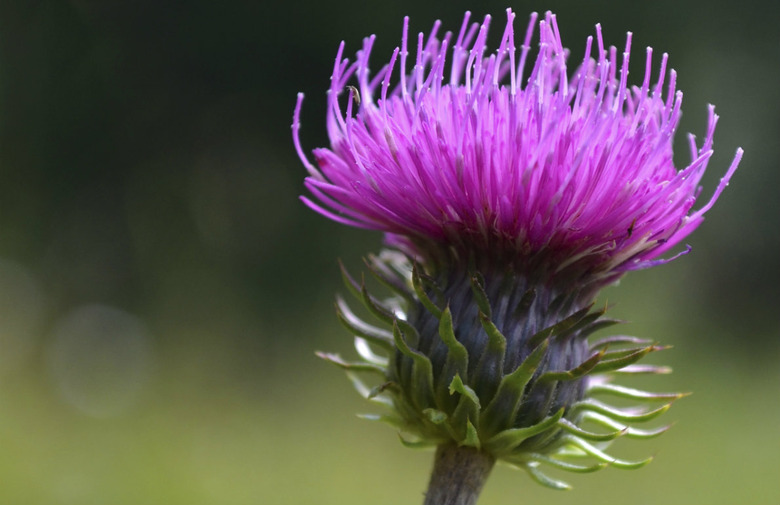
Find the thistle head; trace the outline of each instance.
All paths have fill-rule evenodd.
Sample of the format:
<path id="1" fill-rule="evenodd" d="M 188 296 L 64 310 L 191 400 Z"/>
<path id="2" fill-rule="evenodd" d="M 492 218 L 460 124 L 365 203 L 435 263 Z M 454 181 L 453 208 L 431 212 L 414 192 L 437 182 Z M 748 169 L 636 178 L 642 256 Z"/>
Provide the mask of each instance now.
<path id="1" fill-rule="evenodd" d="M 613 374 L 664 373 L 667 368 L 634 364 L 661 346 L 624 335 L 589 341 L 589 335 L 613 323 L 591 305 L 599 289 L 627 272 L 670 261 L 661 257 L 693 231 L 727 185 L 742 156 L 740 149 L 711 198 L 695 209 L 701 179 L 711 156 L 717 116 L 710 106 L 707 130 L 702 143 L 689 136 L 691 164 L 678 170 L 672 159 L 672 139 L 680 118 L 682 97 L 665 53 L 654 71 L 652 48 L 647 48 L 642 84 L 628 85 L 631 33 L 619 58 L 617 48 L 605 46 L 600 25 L 586 43 L 585 55 L 570 67 L 554 15 L 549 12 L 538 22 L 538 49 L 533 61 L 531 49 L 537 27 L 534 13 L 518 48 L 510 9 L 498 50 L 487 50 L 488 15 L 482 23 L 471 23 L 468 12 L 459 31 L 439 36 L 439 22 L 411 48 L 408 18 L 404 21 L 401 45 L 374 75 L 368 65 L 375 37 L 366 38 L 353 63 L 343 57 L 344 43 L 339 48 L 328 93 L 327 127 L 331 146 L 314 150 L 315 165 L 308 161 L 297 137 L 303 96 L 299 94 L 293 121 L 294 144 L 308 172 L 306 206 L 342 224 L 384 232 L 388 251 L 368 261 L 369 270 L 398 294 L 393 300 L 379 300 L 345 272 L 347 286 L 386 327 L 365 323 L 340 299 L 338 316 L 353 333 L 363 361 L 350 364 L 333 355 L 322 356 L 353 372 L 368 371 L 381 375 L 380 385 L 372 389 L 352 375 L 357 387 L 367 398 L 389 405 L 393 412 L 384 418 L 422 444 L 455 443 L 474 447 L 526 469 L 535 479 L 553 487 L 565 487 L 538 470 L 541 463 L 579 472 L 606 466 L 635 467 L 645 463 L 623 461 L 604 454 L 596 445 L 621 436 L 647 438 L 664 430 L 637 430 L 630 423 L 647 421 L 665 411 L 678 394 L 655 394 L 612 385 Z M 655 407 L 621 410 L 595 399 L 599 394 L 626 397 L 639 402 L 661 402 Z M 590 456 L 597 463 L 581 467 L 562 458 L 572 455 Z"/>
<path id="2" fill-rule="evenodd" d="M 303 95 L 298 97 L 293 126 L 295 145 L 310 174 L 305 182 L 313 198 L 301 197 L 312 209 L 340 223 L 385 232 L 388 243 L 426 261 L 455 254 L 489 259 L 504 268 L 509 263 L 527 275 L 601 287 L 627 271 L 649 267 L 696 228 L 726 186 L 742 155 L 740 151 L 709 202 L 694 211 L 700 181 L 712 154 L 713 136 L 718 117 L 710 105 L 706 135 L 700 144 L 689 135 L 691 163 L 678 171 L 672 160 L 672 141 L 681 114 L 682 92 L 677 90 L 675 70 L 667 71 L 667 54 L 661 55 L 658 71 L 653 70 L 653 50 L 647 47 L 645 70 L 641 86 L 628 86 L 630 32 L 620 58 L 616 47 L 605 48 L 600 25 L 587 41 L 584 57 L 569 68 L 569 53 L 563 47 L 555 16 L 548 12 L 538 24 L 539 47 L 535 62 L 528 64 L 537 17 L 533 14 L 518 51 L 515 40 L 514 15 L 509 8 L 501 42 L 496 52 L 487 50 L 488 15 L 481 24 L 469 22 L 468 12 L 458 33 L 439 36 L 439 23 L 411 49 L 408 18 L 404 21 L 401 45 L 374 76 L 368 65 L 375 37 L 366 38 L 353 63 L 343 57 L 344 42 L 339 48 L 328 92 L 327 128 L 332 146 L 314 150 L 316 166 L 307 161 L 297 137 Z"/>

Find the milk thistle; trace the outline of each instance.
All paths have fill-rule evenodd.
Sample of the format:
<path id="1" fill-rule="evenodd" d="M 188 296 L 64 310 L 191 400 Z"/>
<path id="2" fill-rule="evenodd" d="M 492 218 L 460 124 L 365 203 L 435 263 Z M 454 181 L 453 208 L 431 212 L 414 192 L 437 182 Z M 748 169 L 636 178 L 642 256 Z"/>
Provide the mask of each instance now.
<path id="1" fill-rule="evenodd" d="M 614 376 L 666 373 L 667 367 L 636 364 L 642 357 L 663 348 L 652 342 L 628 336 L 591 337 L 597 331 L 618 323 L 593 304 L 599 291 L 629 271 L 650 268 L 678 257 L 660 258 L 695 229 L 727 185 L 743 154 L 740 149 L 709 201 L 694 211 L 700 181 L 710 158 L 717 116 L 710 105 L 706 135 L 701 146 L 690 135 L 691 164 L 678 171 L 672 161 L 672 139 L 680 118 L 682 97 L 664 53 L 653 85 L 652 48 L 647 48 L 644 77 L 640 86 L 627 85 L 631 32 L 620 60 L 615 47 L 605 48 L 600 25 L 587 41 L 584 58 L 570 75 L 555 15 L 549 12 L 538 22 L 539 46 L 534 64 L 527 66 L 538 18 L 533 14 L 517 55 L 511 9 L 497 52 L 489 52 L 486 45 L 490 17 L 473 24 L 467 12 L 459 32 L 439 35 L 439 21 L 426 38 L 421 32 L 411 55 L 408 17 L 404 20 L 401 45 L 374 76 L 368 68 L 374 36 L 366 38 L 353 63 L 344 57 L 344 42 L 339 47 L 328 92 L 327 128 L 331 146 L 313 150 L 316 165 L 308 161 L 298 137 L 303 94 L 299 94 L 293 121 L 294 145 L 309 174 L 304 182 L 312 197 L 300 197 L 311 209 L 341 224 L 384 232 L 385 249 L 366 260 L 368 271 L 394 292 L 390 298 L 379 298 L 343 269 L 346 286 L 377 322 L 363 321 L 341 297 L 337 302 L 338 317 L 354 336 L 360 361 L 348 361 L 335 354 L 318 354 L 346 370 L 361 395 L 387 409 L 384 414 L 367 416 L 396 426 L 405 445 L 438 447 L 425 505 L 473 504 L 497 459 L 524 469 L 537 483 L 564 490 L 569 485 L 547 474 L 548 468 L 587 473 L 608 466 L 636 469 L 650 460 L 628 461 L 605 454 L 606 444 L 619 437 L 650 439 L 668 428 L 640 429 L 633 426 L 660 416 L 682 394 L 648 392 L 612 384 Z M 611 396 L 634 400 L 638 408 L 616 408 L 600 400 Z M 371 386 L 362 375 L 375 374 L 379 379 Z"/>

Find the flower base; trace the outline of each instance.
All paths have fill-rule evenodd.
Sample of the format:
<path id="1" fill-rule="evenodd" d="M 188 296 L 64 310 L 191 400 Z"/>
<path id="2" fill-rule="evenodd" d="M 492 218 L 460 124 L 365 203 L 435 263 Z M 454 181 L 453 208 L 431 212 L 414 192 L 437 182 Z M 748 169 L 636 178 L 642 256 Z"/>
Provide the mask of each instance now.
<path id="1" fill-rule="evenodd" d="M 473 272 L 464 279 L 447 275 L 436 277 L 398 252 L 388 251 L 368 261 L 369 270 L 398 296 L 379 300 L 344 271 L 345 284 L 373 316 L 393 330 L 373 325 L 357 317 L 343 300 L 338 301 L 339 318 L 355 337 L 355 346 L 362 359 L 351 363 L 334 354 L 319 353 L 320 357 L 346 369 L 358 392 L 365 398 L 390 410 L 386 414 L 363 417 L 387 422 L 399 430 L 403 444 L 412 447 L 439 447 L 433 478 L 432 487 L 436 489 L 449 472 L 479 473 L 472 465 L 488 471 L 487 461 L 501 460 L 525 470 L 535 481 L 555 489 L 569 489 L 566 483 L 547 475 L 545 467 L 575 472 L 593 472 L 609 466 L 627 469 L 642 467 L 653 458 L 629 462 L 604 453 L 607 443 L 621 437 L 650 439 L 669 427 L 641 430 L 629 425 L 649 421 L 665 412 L 681 393 L 653 393 L 611 384 L 614 375 L 668 373 L 667 367 L 634 364 L 647 354 L 664 348 L 647 341 L 624 335 L 588 340 L 590 334 L 620 321 L 603 318 L 604 311 L 574 303 L 572 293 L 552 295 L 544 285 L 529 286 L 523 278 L 508 272 L 506 278 Z M 616 408 L 600 401 L 601 396 L 621 397 L 643 405 L 636 408 Z M 375 386 L 364 383 L 359 374 L 377 374 L 381 381 Z M 461 463 L 446 463 L 457 454 L 466 459 Z M 586 459 L 585 464 L 572 462 L 572 458 Z"/>

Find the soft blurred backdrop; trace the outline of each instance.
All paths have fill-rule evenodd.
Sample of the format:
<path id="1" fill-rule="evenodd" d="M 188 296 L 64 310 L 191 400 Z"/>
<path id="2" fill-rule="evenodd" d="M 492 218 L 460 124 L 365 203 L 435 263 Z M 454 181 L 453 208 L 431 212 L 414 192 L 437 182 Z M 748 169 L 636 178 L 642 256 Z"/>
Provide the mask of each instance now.
<path id="1" fill-rule="evenodd" d="M 592 475 L 570 477 L 576 490 L 562 494 L 537 487 L 525 474 L 498 466 L 481 504 L 780 504 L 780 316 L 779 222 L 780 152 L 780 16 L 771 1 L 539 2 L 418 2 L 201 0 L 13 0 L 0 2 L 0 504 L 392 504 L 421 502 L 432 454 L 404 449 L 391 429 L 355 418 L 355 413 L 371 411 L 356 395 L 341 372 L 313 357 L 318 348 L 350 354 L 351 340 L 332 314 L 333 293 L 342 291 L 336 258 L 358 271 L 361 256 L 380 247 L 380 235 L 342 227 L 312 213 L 298 201 L 304 174 L 289 137 L 296 92 L 305 91 L 302 137 L 307 150 L 325 144 L 324 98 L 337 45 L 344 38 L 352 55 L 366 35 L 377 33 L 374 62 L 384 61 L 399 42 L 403 15 L 412 15 L 412 31 L 427 30 L 437 17 L 456 30 L 467 8 L 479 18 L 490 12 L 501 27 L 507 5 L 516 10 L 521 27 L 531 10 L 557 12 L 565 45 L 579 56 L 597 21 L 602 23 L 608 43 L 622 47 L 626 30 L 635 32 L 631 82 L 642 78 L 645 45 L 670 54 L 685 96 L 683 121 L 678 134 L 678 164 L 688 162 L 684 132 L 704 133 L 707 103 L 715 103 L 721 119 L 702 197 L 708 198 L 739 145 L 747 152 L 731 185 L 690 240 L 694 252 L 662 268 L 631 274 L 601 297 L 615 306 L 611 314 L 633 321 L 624 331 L 675 346 L 652 358 L 675 366 L 675 374 L 651 379 L 656 390 L 694 390 L 665 416 L 677 426 L 658 440 L 615 445 L 618 456 L 658 455 L 652 465 L 634 473 L 611 469 Z"/>

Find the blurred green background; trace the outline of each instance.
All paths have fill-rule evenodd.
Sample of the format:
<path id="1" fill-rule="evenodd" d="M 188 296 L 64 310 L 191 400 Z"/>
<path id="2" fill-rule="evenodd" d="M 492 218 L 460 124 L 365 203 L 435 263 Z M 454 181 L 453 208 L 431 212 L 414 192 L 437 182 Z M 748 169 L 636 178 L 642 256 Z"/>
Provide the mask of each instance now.
<path id="1" fill-rule="evenodd" d="M 456 30 L 467 8 L 479 18 L 490 12 L 502 27 L 506 2 L 315 2 L 108 0 L 15 0 L 0 2 L 0 504 L 378 504 L 421 503 L 432 454 L 404 449 L 391 429 L 357 419 L 354 414 L 372 410 L 355 395 L 342 373 L 313 357 L 318 348 L 350 354 L 350 339 L 332 314 L 333 295 L 341 288 L 336 259 L 359 271 L 361 256 L 380 248 L 380 235 L 344 228 L 312 213 L 299 202 L 304 171 L 293 150 L 289 128 L 297 91 L 305 91 L 302 138 L 307 149 L 325 145 L 324 98 L 337 45 L 344 38 L 352 55 L 366 35 L 377 33 L 374 63 L 383 62 L 399 42 L 403 15 L 412 15 L 412 31 L 427 30 L 437 17 Z M 655 441 L 615 444 L 616 456 L 658 455 L 655 462 L 636 473 L 613 470 L 570 478 L 576 490 L 562 494 L 537 487 L 524 473 L 498 466 L 485 491 L 481 504 L 683 504 L 780 504 L 780 317 L 779 222 L 780 152 L 780 18 L 771 1 L 577 2 L 511 2 L 522 27 L 531 10 L 557 12 L 565 46 L 578 56 L 597 21 L 603 25 L 607 42 L 622 47 L 626 30 L 635 32 L 631 82 L 638 83 L 644 68 L 644 45 L 669 54 L 686 96 L 677 147 L 679 165 L 688 163 L 684 132 L 705 133 L 707 103 L 715 103 L 722 118 L 702 197 L 708 198 L 739 145 L 747 151 L 739 171 L 701 228 L 689 240 L 693 253 L 659 269 L 633 273 L 601 296 L 615 306 L 611 314 L 633 321 L 623 331 L 675 345 L 653 361 L 675 366 L 675 374 L 651 379 L 654 389 L 695 391 L 665 415 L 676 427 Z"/>

